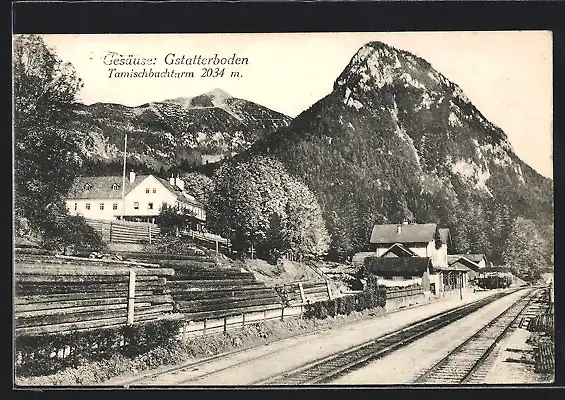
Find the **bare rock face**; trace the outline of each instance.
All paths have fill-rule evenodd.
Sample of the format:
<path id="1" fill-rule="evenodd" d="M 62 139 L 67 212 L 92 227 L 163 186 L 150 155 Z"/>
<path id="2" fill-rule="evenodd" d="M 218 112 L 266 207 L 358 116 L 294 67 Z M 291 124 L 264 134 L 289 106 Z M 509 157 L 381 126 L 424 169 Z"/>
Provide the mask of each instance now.
<path id="1" fill-rule="evenodd" d="M 198 165 L 210 161 L 214 162 L 238 153 L 250 147 L 255 141 L 271 131 L 289 125 L 291 118 L 252 102 L 234 97 L 219 88 L 194 97 L 183 97 L 131 107 L 115 104 L 97 103 L 89 106 L 81 105 L 76 109 L 76 117 L 71 128 L 80 133 L 87 133 L 90 140 L 84 145 L 83 152 L 89 160 L 96 161 L 102 164 L 119 164 L 123 149 L 124 134 L 128 133 L 129 139 L 128 143 L 129 161 L 146 169 L 157 171 L 176 165 Z"/>

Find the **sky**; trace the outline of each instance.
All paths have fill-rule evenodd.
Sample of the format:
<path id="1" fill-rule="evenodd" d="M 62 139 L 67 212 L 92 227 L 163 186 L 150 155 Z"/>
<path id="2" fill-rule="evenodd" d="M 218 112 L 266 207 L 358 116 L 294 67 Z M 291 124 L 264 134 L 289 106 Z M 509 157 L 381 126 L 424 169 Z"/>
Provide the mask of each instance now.
<path id="1" fill-rule="evenodd" d="M 294 117 L 332 91 L 333 83 L 362 45 L 377 40 L 410 52 L 425 59 L 437 70 L 460 87 L 486 118 L 504 130 L 517 155 L 543 175 L 553 178 L 552 157 L 552 37 L 550 31 L 501 31 L 496 32 L 310 33 L 220 34 L 42 35 L 45 41 L 63 60 L 71 62 L 85 84 L 78 97 L 85 104 L 100 102 L 116 103 L 130 106 L 179 97 L 191 97 L 219 87 L 234 96 L 246 99 Z M 174 53 L 176 58 L 194 56 L 228 58 L 234 56 L 248 59 L 247 65 L 225 65 L 224 77 L 201 77 L 203 65 L 167 65 L 165 61 L 168 53 Z M 142 70 L 165 71 L 193 71 L 193 78 L 110 78 L 110 68 L 120 71 Z M 154 65 L 142 66 L 106 65 L 110 52 L 153 60 Z M 231 72 L 238 72 L 241 77 L 231 77 Z"/>

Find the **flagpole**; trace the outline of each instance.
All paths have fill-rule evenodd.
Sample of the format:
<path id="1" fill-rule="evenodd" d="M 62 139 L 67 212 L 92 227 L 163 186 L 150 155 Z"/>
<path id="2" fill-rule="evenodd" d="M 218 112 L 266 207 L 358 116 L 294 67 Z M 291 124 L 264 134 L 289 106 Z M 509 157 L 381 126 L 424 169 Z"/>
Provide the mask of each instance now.
<path id="1" fill-rule="evenodd" d="M 125 191 L 126 171 L 126 166 L 127 146 L 127 134 L 126 132 L 124 139 L 124 149 L 123 168 L 123 172 L 122 193 L 122 205 L 121 209 L 122 211 L 121 220 L 124 220 L 125 208 Z"/>

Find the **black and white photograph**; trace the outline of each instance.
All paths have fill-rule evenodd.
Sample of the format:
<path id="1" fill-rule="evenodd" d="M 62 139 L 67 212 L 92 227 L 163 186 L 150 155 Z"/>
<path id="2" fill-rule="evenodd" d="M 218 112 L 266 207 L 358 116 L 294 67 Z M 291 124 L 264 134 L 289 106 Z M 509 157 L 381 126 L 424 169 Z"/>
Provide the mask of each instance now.
<path id="1" fill-rule="evenodd" d="M 551 31 L 500 31 L 123 34 L 12 34 L 13 134 L 13 366 L 15 387 L 306 387 L 482 385 L 541 385 L 555 382 L 553 116 L 553 39 Z"/>

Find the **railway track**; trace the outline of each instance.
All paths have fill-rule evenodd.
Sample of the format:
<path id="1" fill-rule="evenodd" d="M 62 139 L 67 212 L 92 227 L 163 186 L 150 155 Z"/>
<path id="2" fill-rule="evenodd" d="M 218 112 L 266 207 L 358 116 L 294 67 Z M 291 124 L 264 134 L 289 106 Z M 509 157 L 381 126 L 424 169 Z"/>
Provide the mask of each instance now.
<path id="1" fill-rule="evenodd" d="M 398 330 L 365 343 L 345 350 L 287 372 L 275 375 L 267 379 L 254 383 L 254 385 L 308 385 L 326 383 L 339 377 L 372 361 L 383 357 L 388 354 L 452 323 L 470 314 L 484 306 L 496 300 L 515 292 L 520 289 L 499 293 L 490 297 L 459 307 L 455 309 L 437 314 Z"/>
<path id="2" fill-rule="evenodd" d="M 110 386 L 121 386 L 130 387 L 150 385 L 155 382 L 161 377 L 168 374 L 177 375 L 185 372 L 198 370 L 207 365 L 228 356 L 235 356 L 253 350 L 263 348 L 274 343 L 269 343 L 219 354 L 196 361 L 190 361 L 154 372 L 143 374 L 138 377 L 120 381 L 115 384 L 110 384 Z M 274 350 L 263 354 L 235 365 L 231 365 L 197 377 L 192 379 L 186 380 L 180 383 L 187 383 L 191 381 L 200 379 L 203 377 L 210 375 L 247 363 L 263 358 L 266 358 L 287 349 L 285 348 Z M 308 335 L 315 334 L 324 331 L 325 327 L 308 332 Z M 298 335 L 279 340 L 284 341 L 288 339 L 295 339 Z M 393 314 L 403 310 L 394 310 L 387 314 Z M 412 308 L 420 307 L 420 305 L 409 307 L 402 309 L 404 310 Z"/>
<path id="3" fill-rule="evenodd" d="M 215 355 L 198 361 L 192 361 L 169 367 L 161 370 L 143 374 L 137 377 L 124 380 L 120 380 L 115 383 L 108 383 L 109 386 L 134 387 L 150 386 L 157 383 L 161 377 L 169 375 L 178 376 L 186 372 L 201 370 L 210 364 L 223 358 L 235 356 L 249 351 L 266 347 L 266 344 Z M 190 383 L 199 380 L 204 377 L 258 360 L 272 356 L 277 353 L 287 350 L 287 347 L 283 347 L 240 362 L 240 363 L 232 365 L 203 374 L 201 374 L 196 377 L 174 383 L 180 385 Z M 419 305 L 389 312 L 389 314 L 393 314 L 408 309 L 420 307 L 422 305 Z M 324 331 L 326 329 L 323 328 L 309 332 L 309 335 Z M 433 318 L 440 315 L 440 313 L 429 318 Z M 288 339 L 296 338 L 294 336 L 287 338 Z M 281 339 L 281 341 L 285 341 L 286 339 Z"/>
<path id="4" fill-rule="evenodd" d="M 540 312 L 543 307 L 543 290 L 538 289 L 530 292 L 516 302 L 468 339 L 456 348 L 413 382 L 417 384 L 465 384 L 480 383 L 487 373 L 494 358 L 489 357 L 500 341 L 504 338 L 511 328 L 520 326 L 524 319 L 523 315 L 533 315 Z"/>

